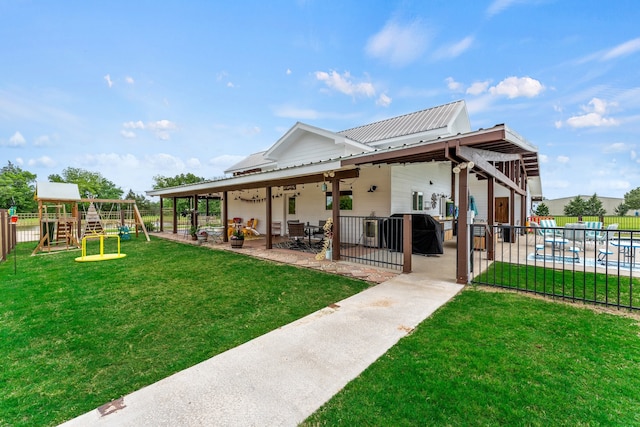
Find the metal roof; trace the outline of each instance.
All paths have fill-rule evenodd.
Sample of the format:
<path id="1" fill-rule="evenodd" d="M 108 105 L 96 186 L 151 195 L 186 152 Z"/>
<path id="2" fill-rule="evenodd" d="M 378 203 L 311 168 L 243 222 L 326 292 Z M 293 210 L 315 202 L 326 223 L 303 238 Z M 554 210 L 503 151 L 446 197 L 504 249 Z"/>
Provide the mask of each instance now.
<path id="1" fill-rule="evenodd" d="M 362 126 L 338 132 L 338 134 L 345 136 L 350 139 L 363 143 L 368 143 L 439 129 L 447 128 L 459 112 L 464 106 L 464 100 L 451 103 L 376 122 Z"/>
<path id="2" fill-rule="evenodd" d="M 245 170 L 249 170 L 253 169 L 273 163 L 272 161 L 265 158 L 263 154 L 267 151 L 264 151 L 251 154 L 239 162 L 235 164 L 225 171 L 225 173 L 232 173 L 238 171 Z"/>

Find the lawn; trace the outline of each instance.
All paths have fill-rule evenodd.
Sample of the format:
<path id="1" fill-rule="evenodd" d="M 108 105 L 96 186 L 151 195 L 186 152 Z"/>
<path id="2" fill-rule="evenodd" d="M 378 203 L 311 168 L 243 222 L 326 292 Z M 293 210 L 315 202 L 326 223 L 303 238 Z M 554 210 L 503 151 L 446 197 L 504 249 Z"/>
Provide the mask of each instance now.
<path id="1" fill-rule="evenodd" d="M 473 279 L 474 283 L 491 285 L 521 290 L 575 301 L 579 300 L 604 305 L 631 308 L 636 310 L 640 309 L 640 292 L 636 292 L 640 284 L 640 279 L 636 277 L 629 277 L 629 273 L 623 271 L 620 275 L 597 273 L 582 271 L 576 268 L 555 269 L 534 265 L 524 265 L 499 262 L 494 262 L 482 273 Z"/>
<path id="2" fill-rule="evenodd" d="M 306 421 L 303 425 L 422 426 L 565 426 L 640 425 L 640 329 L 638 319 L 601 313 L 582 307 L 536 299 L 520 294 L 481 291 L 470 287 L 424 322 Z"/>
<path id="3" fill-rule="evenodd" d="M 80 255 L 79 251 L 30 256 L 35 243 L 19 244 L 16 252 L 17 270 L 15 275 L 13 254 L 0 267 L 0 361 L 0 425 L 33 426 L 55 425 L 186 368 L 367 288 L 367 282 L 255 259 L 230 252 L 220 251 L 153 238 L 150 243 L 140 238 L 122 242 L 123 259 L 89 263 L 77 263 L 73 259 Z"/>

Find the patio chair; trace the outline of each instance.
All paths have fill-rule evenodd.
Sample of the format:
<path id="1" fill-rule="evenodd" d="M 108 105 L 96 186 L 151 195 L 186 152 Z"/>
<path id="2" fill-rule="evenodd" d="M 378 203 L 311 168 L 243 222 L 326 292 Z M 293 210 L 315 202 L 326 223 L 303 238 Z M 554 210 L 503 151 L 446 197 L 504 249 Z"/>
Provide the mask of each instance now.
<path id="1" fill-rule="evenodd" d="M 595 243 L 597 239 L 597 233 L 601 230 L 603 226 L 602 222 L 598 221 L 585 221 L 584 224 L 586 229 L 585 234 L 585 239 L 587 242 L 591 242 Z"/>
<path id="2" fill-rule="evenodd" d="M 244 235 L 247 236 L 251 234 L 252 234 L 257 236 L 261 234 L 257 231 L 257 226 L 258 220 L 254 218 L 250 218 L 252 219 L 248 220 L 246 225 L 242 230 Z"/>
<path id="3" fill-rule="evenodd" d="M 618 230 L 618 224 L 616 223 L 611 223 L 613 224 L 609 224 L 606 228 L 606 231 L 602 232 L 599 232 L 596 236 L 596 241 L 601 244 L 606 243 L 613 238 L 614 238 L 615 234 L 614 230 Z"/>
<path id="4" fill-rule="evenodd" d="M 563 230 L 559 229 L 554 219 L 541 219 L 539 225 L 542 230 L 543 236 L 554 236 L 561 237 L 563 234 Z"/>
<path id="5" fill-rule="evenodd" d="M 296 246 L 301 246 L 304 244 L 304 240 L 306 236 L 305 231 L 305 227 L 304 223 L 296 222 L 288 222 L 288 234 L 290 239 L 294 242 Z"/>

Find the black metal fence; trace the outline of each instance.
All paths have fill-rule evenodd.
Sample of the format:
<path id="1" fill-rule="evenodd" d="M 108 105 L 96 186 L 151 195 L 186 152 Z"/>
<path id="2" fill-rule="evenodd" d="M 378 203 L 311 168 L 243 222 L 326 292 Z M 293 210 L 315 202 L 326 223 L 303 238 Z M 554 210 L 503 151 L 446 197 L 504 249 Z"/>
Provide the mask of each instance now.
<path id="1" fill-rule="evenodd" d="M 587 228 L 587 223 L 564 223 L 564 226 L 522 227 L 496 225 L 492 227 L 478 224 L 471 225 L 471 283 L 493 286 L 597 305 L 636 310 L 640 308 L 640 231 L 615 227 Z"/>
<path id="2" fill-rule="evenodd" d="M 403 270 L 403 257 L 401 239 L 403 218 L 370 217 L 354 216 L 340 216 L 340 247 L 341 259 L 352 262 L 390 269 Z"/>

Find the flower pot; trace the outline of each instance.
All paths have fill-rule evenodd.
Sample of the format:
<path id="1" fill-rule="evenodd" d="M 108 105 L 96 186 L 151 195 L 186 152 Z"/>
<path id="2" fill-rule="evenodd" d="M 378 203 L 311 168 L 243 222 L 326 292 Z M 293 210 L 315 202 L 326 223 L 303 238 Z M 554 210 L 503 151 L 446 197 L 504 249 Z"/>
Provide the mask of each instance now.
<path id="1" fill-rule="evenodd" d="M 206 234 L 202 235 L 203 234 L 198 234 L 197 237 L 198 242 L 201 244 L 207 241 L 207 237 L 208 237 Z"/>
<path id="2" fill-rule="evenodd" d="M 327 260 L 332 260 L 332 249 L 327 249 L 325 253 L 325 256 Z"/>
<path id="3" fill-rule="evenodd" d="M 231 244 L 231 247 L 234 248 L 241 248 L 243 247 L 244 239 L 232 239 L 230 240 Z"/>

